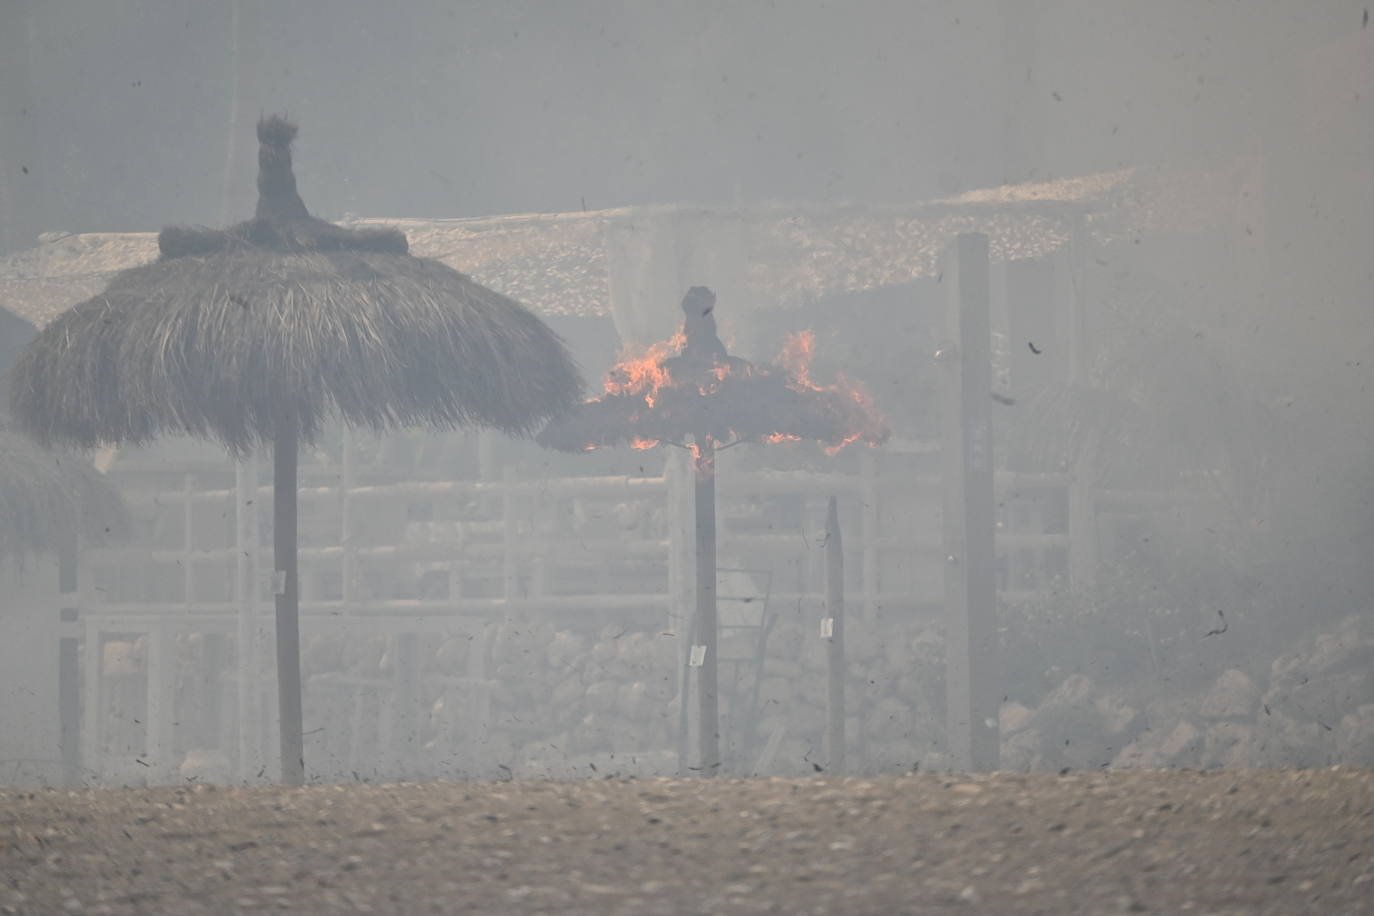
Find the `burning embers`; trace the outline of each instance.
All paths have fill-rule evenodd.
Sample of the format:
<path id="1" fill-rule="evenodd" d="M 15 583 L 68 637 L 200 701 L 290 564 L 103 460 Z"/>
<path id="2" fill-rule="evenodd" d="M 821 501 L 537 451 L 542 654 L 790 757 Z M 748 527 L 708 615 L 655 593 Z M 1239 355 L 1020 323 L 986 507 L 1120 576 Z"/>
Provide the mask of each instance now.
<path id="1" fill-rule="evenodd" d="M 548 426 L 538 437 L 542 445 L 569 451 L 588 450 L 627 442 L 635 448 L 651 448 L 662 443 L 686 445 L 689 436 L 695 445 L 708 441 L 718 448 L 744 442 L 820 441 L 832 455 L 855 440 L 877 445 L 889 432 L 863 391 L 843 381 L 831 386 L 816 385 L 809 376 L 815 341 L 811 331 L 791 336 L 774 363 L 758 366 L 730 355 L 717 335 L 714 316 L 715 296 L 708 288 L 694 286 L 683 299 L 684 323 L 674 336 L 649 348 L 642 356 L 623 360 L 608 373 L 604 393 Z"/>

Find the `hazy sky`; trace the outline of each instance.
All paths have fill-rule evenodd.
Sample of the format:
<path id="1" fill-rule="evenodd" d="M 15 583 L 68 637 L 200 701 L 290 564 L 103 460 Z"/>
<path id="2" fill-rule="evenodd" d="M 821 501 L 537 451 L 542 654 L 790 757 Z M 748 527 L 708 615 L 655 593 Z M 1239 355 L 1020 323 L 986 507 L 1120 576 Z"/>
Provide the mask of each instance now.
<path id="1" fill-rule="evenodd" d="M 301 122 L 297 167 L 306 202 L 323 215 L 455 216 L 604 207 L 654 201 L 907 200 L 1014 179 L 1226 154 L 1257 142 L 1274 111 L 1294 105 L 1293 62 L 1322 44 L 1360 31 L 1361 2 L 1126 2 L 1122 0 L 1011 2 L 620 0 L 365 3 L 354 0 L 174 0 L 0 0 L 0 43 L 4 43 L 4 165 L 12 206 L 7 226 L 12 247 L 44 230 L 151 230 L 169 222 L 220 222 L 227 197 L 233 219 L 252 210 L 253 123 L 260 111 L 285 111 Z"/>

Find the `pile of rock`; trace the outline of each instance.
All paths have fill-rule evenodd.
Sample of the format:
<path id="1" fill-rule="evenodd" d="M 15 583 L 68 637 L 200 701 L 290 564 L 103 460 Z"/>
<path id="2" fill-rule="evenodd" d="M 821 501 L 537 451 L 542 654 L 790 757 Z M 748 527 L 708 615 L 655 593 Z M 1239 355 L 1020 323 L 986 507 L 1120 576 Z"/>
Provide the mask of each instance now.
<path id="1" fill-rule="evenodd" d="M 427 746 L 470 751 L 461 774 L 484 776 L 670 772 L 676 764 L 682 643 L 661 629 L 635 629 L 619 624 L 588 632 L 572 622 L 504 621 L 421 649 L 419 686 L 432 714 L 418 725 Z M 1002 767 L 1014 770 L 1098 769 L 1108 767 L 1224 767 L 1374 765 L 1374 624 L 1354 616 L 1273 661 L 1266 671 L 1223 670 L 1203 692 L 1181 693 L 1162 682 L 1106 686 L 1078 673 L 1063 680 L 1032 707 L 1015 702 L 1002 704 Z M 818 621 L 801 614 L 780 616 L 770 630 L 761 666 L 757 663 L 758 631 L 729 631 L 720 643 L 723 749 L 729 772 L 800 776 L 828 766 L 824 745 L 828 666 Z M 935 626 L 853 620 L 847 631 L 847 754 L 849 772 L 871 773 L 943 768 L 949 760 L 944 751 L 944 645 Z M 385 681 L 395 676 L 391 645 L 382 638 L 313 640 L 307 649 L 307 667 Z M 455 707 L 467 714 L 456 727 Z"/>
<path id="2" fill-rule="evenodd" d="M 846 733 L 848 771 L 856 773 L 905 772 L 938 763 L 943 741 L 943 642 L 934 628 L 852 622 L 846 632 Z M 778 733 L 783 737 L 761 771 L 768 775 L 802 775 L 827 764 L 824 746 L 828 683 L 827 641 L 820 636 L 819 621 L 793 619 L 779 623 L 770 637 L 761 686 L 758 737 L 763 743 Z"/>
<path id="3" fill-rule="evenodd" d="M 1003 767 L 1020 770 L 1120 768 L 1314 767 L 1336 764 L 1374 766 L 1374 624 L 1369 619 L 1351 615 L 1331 631 L 1313 637 L 1293 651 L 1274 660 L 1263 678 L 1235 668 L 1222 672 L 1202 695 L 1159 698 L 1138 687 L 1132 696 L 1119 688 L 1105 689 L 1078 675 L 1066 679 L 1033 710 L 1016 703 L 1005 704 L 1001 714 Z"/>
<path id="4" fill-rule="evenodd" d="M 652 632 L 627 630 L 626 626 L 606 626 L 594 638 L 569 630 L 555 630 L 550 623 L 535 627 L 505 626 L 493 649 L 495 692 L 491 731 L 512 746 L 512 758 L 520 764 L 599 753 L 627 755 L 669 747 L 677 718 L 677 643 L 673 638 Z"/>
<path id="5" fill-rule="evenodd" d="M 680 711 L 680 641 L 661 630 L 635 631 L 609 625 L 593 635 L 549 624 L 501 623 L 487 634 L 490 644 L 491 715 L 483 738 L 489 768 L 502 763 L 518 772 L 562 774 L 569 760 L 583 769 L 642 770 L 647 759 L 674 766 Z M 792 616 L 777 619 L 769 630 L 761 666 L 757 660 L 759 631 L 727 631 L 719 644 L 723 754 L 731 772 L 777 775 L 810 773 L 827 763 L 824 750 L 828 672 L 825 640 L 820 637 L 819 622 Z M 848 634 L 848 768 L 855 772 L 905 771 L 938 763 L 943 733 L 943 655 L 941 639 L 930 629 L 854 625 Z M 432 666 L 444 669 L 468 651 L 466 642 L 438 648 Z"/>

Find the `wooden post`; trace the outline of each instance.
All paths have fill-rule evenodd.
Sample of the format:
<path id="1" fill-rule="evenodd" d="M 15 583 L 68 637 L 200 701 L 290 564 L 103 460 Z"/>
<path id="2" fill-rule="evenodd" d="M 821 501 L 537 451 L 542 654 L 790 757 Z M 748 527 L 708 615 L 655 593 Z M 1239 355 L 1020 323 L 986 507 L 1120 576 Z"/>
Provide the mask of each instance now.
<path id="1" fill-rule="evenodd" d="M 281 768 L 281 780 L 284 785 L 302 785 L 304 780 L 302 698 L 300 659 L 297 523 L 298 428 L 295 417 L 282 417 L 277 420 L 274 441 L 274 537 L 277 671 Z"/>
<path id="2" fill-rule="evenodd" d="M 413 779 L 417 770 L 419 746 L 417 742 L 419 737 L 418 726 L 419 722 L 418 707 L 420 703 L 419 661 L 420 657 L 418 633 L 398 633 L 393 640 L 393 681 L 395 685 L 391 735 L 393 747 L 386 749 L 398 768 L 397 777 Z"/>
<path id="3" fill-rule="evenodd" d="M 698 669 L 698 704 L 699 774 L 712 777 L 720 770 L 718 697 L 716 567 L 717 559 L 715 488 L 715 443 L 709 435 L 694 436 L 696 448 L 695 475 L 696 612 L 697 622 L 693 662 L 696 654 L 700 653 Z"/>
<path id="4" fill-rule="evenodd" d="M 173 692 L 170 685 L 175 673 L 173 634 L 166 618 L 160 615 L 149 627 L 146 637 L 145 673 L 146 677 L 145 746 L 146 761 L 152 765 L 152 772 L 159 781 L 169 778 L 174 769 L 171 758 L 172 740 L 172 706 Z"/>
<path id="5" fill-rule="evenodd" d="M 860 456 L 861 477 L 862 483 L 861 536 L 864 620 L 872 626 L 877 616 L 877 596 L 879 592 L 879 566 L 880 552 L 876 542 L 879 536 L 880 520 L 878 507 L 880 496 L 876 452 L 872 449 L 864 449 Z"/>
<path id="6" fill-rule="evenodd" d="M 357 545 L 355 537 L 353 490 L 356 486 L 356 445 L 353 430 L 345 424 L 342 432 L 341 453 L 341 489 L 340 540 L 343 551 L 341 562 L 341 599 L 346 608 L 354 601 L 356 596 L 357 562 Z"/>
<path id="7" fill-rule="evenodd" d="M 844 638 L 845 607 L 844 602 L 844 564 L 842 535 L 838 517 L 837 500 L 832 494 L 828 504 L 826 528 L 826 616 L 822 624 L 822 636 L 827 639 L 828 678 L 827 727 L 827 766 L 832 773 L 843 774 L 846 768 L 845 695 L 846 664 Z"/>
<path id="8" fill-rule="evenodd" d="M 184 604 L 188 611 L 194 600 L 194 564 L 192 555 L 194 548 L 194 475 L 188 472 L 183 475 L 183 536 L 182 555 L 183 593 Z"/>
<path id="9" fill-rule="evenodd" d="M 258 679 L 260 674 L 257 627 L 258 569 L 259 549 L 256 521 L 257 475 L 257 455 L 250 455 L 235 463 L 236 574 L 234 588 L 238 611 L 236 623 L 237 657 L 238 763 L 239 779 L 246 781 L 257 776 L 261 761 Z"/>
<path id="10" fill-rule="evenodd" d="M 1070 580 L 1075 589 L 1090 588 L 1095 580 L 1097 561 L 1097 533 L 1094 488 L 1096 469 L 1082 454 L 1075 457 L 1069 493 L 1069 554 Z M 1084 218 L 1080 215 L 1075 219 L 1069 253 L 1070 294 L 1065 301 L 1065 339 L 1069 346 L 1069 378 L 1072 383 L 1087 384 L 1090 366 L 1087 320 L 1087 256 L 1088 234 Z"/>
<path id="11" fill-rule="evenodd" d="M 62 777 L 67 786 L 80 786 L 81 750 L 80 728 L 81 712 L 79 647 L 80 643 L 79 608 L 70 606 L 71 602 L 79 604 L 78 587 L 80 539 L 78 534 L 69 542 L 62 545 L 58 560 L 59 590 L 64 604 L 59 611 L 58 683 L 59 747 L 64 772 Z"/>
<path id="12" fill-rule="evenodd" d="M 102 706 L 102 680 L 104 673 L 105 640 L 103 632 L 93 616 L 87 615 L 83 622 L 85 653 L 84 663 L 85 669 L 84 683 L 82 687 L 83 701 L 83 713 L 81 721 L 81 756 L 84 766 L 98 771 L 103 757 L 104 746 L 102 723 L 106 711 Z"/>
<path id="13" fill-rule="evenodd" d="M 948 250 L 943 280 L 949 291 L 948 319 L 953 351 L 945 354 L 947 384 L 943 416 L 945 465 L 943 521 L 945 550 L 947 738 L 955 767 L 976 772 L 996 769 L 999 760 L 996 605 L 994 545 L 995 511 L 991 430 L 991 347 L 988 237 L 982 234 L 960 234 Z"/>
<path id="14" fill-rule="evenodd" d="M 502 472 L 502 488 L 503 556 L 502 569 L 503 595 L 507 604 L 507 615 L 519 596 L 519 575 L 518 552 L 519 546 L 516 528 L 518 521 L 516 511 L 516 475 L 514 466 L 506 465 Z"/>
<path id="15" fill-rule="evenodd" d="M 685 450 L 666 448 L 664 470 L 669 541 L 668 572 L 669 602 L 667 628 L 676 638 L 678 669 L 673 673 L 678 687 L 679 716 L 677 741 L 678 776 L 689 776 L 690 758 L 688 689 L 690 682 L 689 653 L 695 641 L 695 585 L 694 564 L 695 546 L 694 523 L 694 490 L 692 461 Z"/>

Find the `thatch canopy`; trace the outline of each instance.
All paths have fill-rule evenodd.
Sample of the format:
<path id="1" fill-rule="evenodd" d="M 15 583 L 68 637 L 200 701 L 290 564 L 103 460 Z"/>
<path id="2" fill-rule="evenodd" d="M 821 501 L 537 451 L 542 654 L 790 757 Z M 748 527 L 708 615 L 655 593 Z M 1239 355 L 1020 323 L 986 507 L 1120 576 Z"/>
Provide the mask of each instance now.
<path id="1" fill-rule="evenodd" d="M 581 379 L 559 338 L 528 310 L 442 263 L 411 256 L 404 235 L 391 229 L 347 229 L 311 217 L 296 191 L 288 150 L 296 128 L 277 117 L 260 123 L 260 198 L 254 218 L 224 230 L 172 227 L 159 234 L 159 260 L 118 273 L 103 293 L 79 304 L 46 326 L 12 371 L 11 404 L 22 426 L 43 443 L 100 444 L 146 442 L 161 435 L 183 433 L 212 437 L 239 452 L 271 439 L 277 420 L 292 419 L 308 442 L 330 414 L 373 429 L 414 423 L 449 428 L 474 424 L 525 435 L 578 399 Z"/>
<path id="2" fill-rule="evenodd" d="M 125 505 L 115 487 L 79 455 L 45 452 L 23 435 L 0 424 L 0 564 L 21 562 L 25 556 L 56 552 L 64 545 L 76 543 L 78 531 L 86 545 L 97 546 L 128 537 L 130 524 Z"/>
<path id="3" fill-rule="evenodd" d="M 661 389 L 652 406 L 646 405 L 642 394 L 611 393 L 585 403 L 552 423 L 537 436 L 539 444 L 558 450 L 574 452 L 637 442 L 641 444 L 681 443 L 690 435 L 708 435 L 718 443 L 806 440 L 836 446 L 859 439 L 876 445 L 888 437 L 887 429 L 865 406 L 854 401 L 846 391 L 801 388 L 780 366 L 750 366 L 747 370 L 701 386 L 690 384 Z"/>
<path id="4" fill-rule="evenodd" d="M 646 447 L 661 442 L 678 443 L 707 436 L 719 444 L 791 439 L 817 441 L 837 447 L 859 439 L 874 445 L 887 439 L 888 428 L 858 389 L 817 386 L 795 367 L 778 364 L 756 365 L 728 354 L 717 334 L 714 313 L 716 296 L 706 287 L 693 287 L 683 299 L 683 328 L 674 340 L 657 347 L 649 356 L 612 369 L 609 391 L 550 423 L 536 439 L 544 447 L 573 452 L 627 443 Z"/>
<path id="5" fill-rule="evenodd" d="M 524 435 L 578 402 L 582 378 L 559 337 L 521 305 L 438 262 L 412 257 L 404 234 L 390 229 L 339 227 L 311 216 L 297 191 L 289 150 L 297 128 L 278 116 L 259 121 L 259 202 L 253 218 L 224 230 L 172 227 L 159 234 L 159 260 L 119 273 L 103 292 L 50 322 L 21 355 L 11 374 L 11 406 L 22 427 L 43 443 L 106 444 L 146 442 L 164 434 L 186 433 L 218 439 L 237 453 L 271 441 L 273 448 L 273 533 L 275 569 L 282 582 L 275 595 L 281 774 L 287 784 L 304 783 L 300 668 L 297 493 L 299 441 L 312 440 L 328 416 L 381 430 L 394 424 L 422 424 L 443 428 L 476 424 Z"/>

